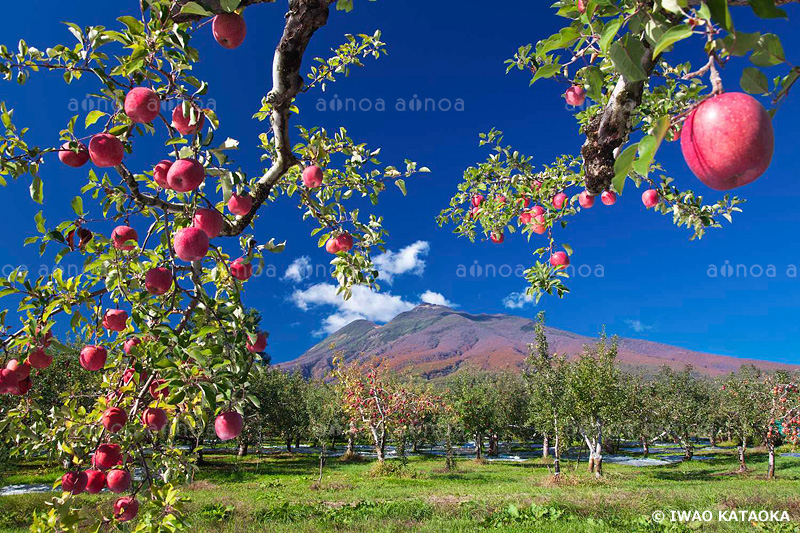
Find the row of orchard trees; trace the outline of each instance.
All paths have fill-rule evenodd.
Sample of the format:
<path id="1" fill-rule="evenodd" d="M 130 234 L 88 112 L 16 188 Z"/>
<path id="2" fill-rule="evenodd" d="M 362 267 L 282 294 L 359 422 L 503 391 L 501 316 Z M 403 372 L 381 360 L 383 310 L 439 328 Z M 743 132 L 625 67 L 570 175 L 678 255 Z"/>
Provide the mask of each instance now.
<path id="1" fill-rule="evenodd" d="M 763 445 L 768 453 L 768 477 L 775 476 L 775 448 L 782 443 L 796 444 L 800 427 L 800 394 L 797 387 L 798 377 L 780 373 L 767 373 L 745 365 L 737 373 L 713 380 L 699 375 L 690 367 L 678 371 L 665 367 L 654 374 L 621 371 L 616 363 L 617 343 L 602 336 L 595 345 L 585 347 L 582 354 L 571 359 L 550 352 L 544 328 L 544 315 L 540 316 L 524 371 L 488 372 L 468 367 L 442 380 L 431 381 L 390 371 L 381 361 L 345 362 L 340 352 L 334 359 L 334 371 L 328 380 L 306 380 L 300 375 L 264 365 L 255 365 L 249 379 L 243 430 L 238 442 L 240 455 L 246 455 L 250 446 L 278 442 L 291 452 L 302 442 L 310 442 L 320 447 L 320 473 L 328 450 L 347 442 L 346 456 L 355 454 L 357 441 L 371 444 L 379 461 L 385 460 L 387 445 L 392 444 L 401 458 L 423 446 L 444 445 L 448 467 L 453 467 L 454 445 L 474 440 L 477 458 L 499 455 L 500 441 L 541 441 L 544 457 L 552 453 L 555 476 L 561 475 L 561 455 L 573 445 L 588 451 L 591 471 L 602 477 L 603 454 L 616 452 L 623 441 L 639 441 L 645 457 L 656 440 L 671 440 L 683 446 L 685 460 L 691 460 L 698 437 L 708 437 L 714 446 L 720 438 L 737 444 L 741 471 L 747 470 L 747 447 Z M 77 347 L 70 345 L 54 352 L 54 364 L 36 376 L 42 392 L 35 407 L 42 412 L 63 408 L 64 399 L 87 407 L 104 392 L 99 379 L 81 371 L 73 361 Z M 212 430 L 181 425 L 176 435 L 200 451 L 211 443 Z M 7 398 L 0 403 L 0 411 L 23 422 L 31 417 Z M 7 442 L 1 457 L 13 449 L 14 442 Z M 17 440 L 27 436 L 16 432 Z"/>
<path id="2" fill-rule="evenodd" d="M 621 371 L 617 362 L 617 340 L 602 336 L 595 345 L 585 347 L 580 355 L 570 359 L 550 351 L 545 333 L 544 316 L 540 316 L 524 371 L 492 373 L 474 369 L 463 369 L 440 382 L 426 384 L 400 378 L 378 362 L 354 362 L 347 364 L 335 359 L 335 387 L 343 411 L 345 432 L 351 442 L 362 431 L 374 445 L 378 459 L 383 461 L 387 442 L 394 442 L 402 456 L 409 445 L 444 442 L 451 465 L 453 443 L 474 440 L 479 460 L 487 443 L 489 456 L 499 454 L 499 441 L 542 439 L 544 456 L 553 453 L 555 476 L 561 473 L 560 459 L 565 449 L 576 444 L 588 451 L 591 472 L 602 477 L 603 454 L 616 451 L 623 440 L 640 441 L 645 457 L 656 440 L 671 440 L 682 446 L 685 460 L 692 460 L 697 439 L 707 437 L 714 446 L 721 437 L 737 443 L 741 470 L 747 470 L 746 452 L 749 445 L 764 445 L 768 454 L 768 478 L 775 475 L 775 448 L 783 442 L 797 444 L 800 421 L 800 396 L 797 376 L 782 372 L 767 373 L 751 366 L 744 366 L 735 374 L 712 380 L 687 367 L 679 371 L 665 366 L 654 374 Z"/>

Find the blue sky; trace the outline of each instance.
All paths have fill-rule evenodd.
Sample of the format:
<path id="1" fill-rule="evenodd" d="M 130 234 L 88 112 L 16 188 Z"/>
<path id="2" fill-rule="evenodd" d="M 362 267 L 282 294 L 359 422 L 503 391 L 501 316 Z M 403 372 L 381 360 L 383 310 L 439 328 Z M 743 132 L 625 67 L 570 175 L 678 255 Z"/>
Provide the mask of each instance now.
<path id="1" fill-rule="evenodd" d="M 572 293 L 562 300 L 545 297 L 538 308 L 512 297 L 526 288 L 524 280 L 515 276 L 459 276 L 460 268 L 509 265 L 512 272 L 531 265 L 534 246 L 516 234 L 502 245 L 472 244 L 437 226 L 434 218 L 447 204 L 466 167 L 484 159 L 488 153 L 477 145 L 478 134 L 495 127 L 506 132 L 506 141 L 544 165 L 563 152 L 577 153 L 581 143 L 575 123 L 561 96 L 566 87 L 542 81 L 529 88 L 527 77 L 517 72 L 506 76 L 503 63 L 519 46 L 551 35 L 560 25 L 545 2 L 513 1 L 496 10 L 478 2 L 361 2 L 351 14 L 333 12 L 329 24 L 313 39 L 308 56 L 324 56 L 349 33 L 369 33 L 381 29 L 390 54 L 359 69 L 324 93 L 309 93 L 298 101 L 302 114 L 295 124 L 346 127 L 352 137 L 382 149 L 382 163 L 393 164 L 408 158 L 432 168 L 432 173 L 409 181 L 405 199 L 394 188 L 383 196 L 380 209 L 391 234 L 387 246 L 392 253 L 380 258 L 381 269 L 392 277 L 378 296 L 361 292 L 347 305 L 332 297 L 329 279 L 319 274 L 306 279 L 286 273 L 291 264 L 326 265 L 330 258 L 316 246 L 298 210 L 285 200 L 268 208 L 254 231 L 260 242 L 273 237 L 288 243 L 285 253 L 270 257 L 272 268 L 248 285 L 248 303 L 262 312 L 274 362 L 292 359 L 320 340 L 320 333 L 358 317 L 383 320 L 422 301 L 449 302 L 468 312 L 509 313 L 533 317 L 541 307 L 548 312 L 549 325 L 592 336 L 605 324 L 610 333 L 668 343 L 700 351 L 800 363 L 800 307 L 797 302 L 800 280 L 791 268 L 800 262 L 800 247 L 796 156 L 800 102 L 796 89 L 775 119 L 777 143 L 773 164 L 765 177 L 738 192 L 749 201 L 732 226 L 710 232 L 701 242 L 689 242 L 687 233 L 672 226 L 670 220 L 645 210 L 633 188 L 612 209 L 599 204 L 575 219 L 560 240 L 574 246 L 573 264 L 593 273 L 571 280 Z M 264 125 L 249 119 L 270 87 L 270 60 L 283 26 L 284 1 L 247 9 L 248 36 L 242 48 L 228 52 L 214 42 L 208 25 L 192 41 L 202 52 L 197 74 L 211 82 L 210 94 L 222 123 L 220 135 L 238 138 L 243 148 L 234 157 L 248 174 L 260 173 L 256 138 Z M 73 40 L 60 21 L 116 27 L 115 17 L 136 12 L 138 1 L 83 0 L 68 8 L 54 0 L 32 0 L 8 5 L 0 26 L 3 43 L 15 48 L 19 37 L 39 48 Z M 31 127 L 30 142 L 49 146 L 95 85 L 89 77 L 69 87 L 56 75 L 38 74 L 25 86 L 0 84 L 0 98 L 16 109 L 15 122 Z M 0 265 L 26 265 L 33 270 L 43 263 L 35 249 L 22 247 L 23 239 L 35 233 L 32 217 L 41 207 L 29 200 L 25 178 L 1 191 L 0 223 L 6 230 Z M 85 174 L 61 166 L 54 158 L 42 169 L 46 197 L 44 216 L 54 222 L 70 216 L 69 199 L 78 194 Z M 778 32 L 791 61 L 800 46 L 800 34 L 786 21 L 757 21 L 744 8 L 733 12 L 738 29 Z M 710 200 L 718 196 L 691 176 L 675 143 L 663 147 L 658 158 L 682 188 L 695 188 Z M 142 141 L 127 160 L 133 168 L 149 169 L 166 154 L 161 142 Z M 330 111 L 335 98 L 374 102 L 371 111 Z M 429 98 L 437 103 L 436 111 L 397 111 L 396 103 Z M 726 89 L 736 91 L 743 60 L 722 71 Z M 729 265 L 737 267 L 733 276 L 709 276 L 709 268 Z M 800 17 L 800 9 L 792 5 L 790 15 Z M 774 277 L 766 274 L 769 264 L 775 267 Z M 386 110 L 374 110 L 381 98 Z M 441 110 L 448 102 L 459 109 Z"/>

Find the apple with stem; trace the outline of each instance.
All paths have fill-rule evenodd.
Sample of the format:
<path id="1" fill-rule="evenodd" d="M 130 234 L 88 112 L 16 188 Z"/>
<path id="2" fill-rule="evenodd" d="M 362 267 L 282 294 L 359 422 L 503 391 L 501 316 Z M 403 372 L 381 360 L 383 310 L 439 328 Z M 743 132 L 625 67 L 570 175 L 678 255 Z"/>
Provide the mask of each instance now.
<path id="1" fill-rule="evenodd" d="M 771 162 L 774 151 L 774 132 L 771 119 L 765 108 L 752 96 L 736 92 L 720 94 L 704 101 L 694 108 L 685 121 L 680 136 L 682 153 L 690 169 L 703 183 L 714 190 L 727 191 L 749 184 L 765 173 Z"/>

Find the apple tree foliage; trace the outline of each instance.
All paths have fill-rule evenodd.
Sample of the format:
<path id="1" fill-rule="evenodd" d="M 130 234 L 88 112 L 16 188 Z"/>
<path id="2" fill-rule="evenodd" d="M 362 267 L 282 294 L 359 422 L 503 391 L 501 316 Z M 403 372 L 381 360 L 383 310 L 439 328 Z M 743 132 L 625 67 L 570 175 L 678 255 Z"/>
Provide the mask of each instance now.
<path id="1" fill-rule="evenodd" d="M 378 58 L 385 52 L 380 32 L 351 36 L 328 57 L 301 63 L 314 33 L 327 24 L 334 7 L 346 12 L 354 8 L 350 0 L 290 0 L 272 64 L 272 87 L 253 116 L 265 126 L 255 144 L 262 152 L 263 172 L 248 177 L 230 156 L 240 142 L 221 134 L 226 120 L 200 105 L 201 98 L 214 93 L 213 82 L 197 79 L 192 70 L 200 55 L 193 38 L 197 32 L 210 31 L 211 16 L 251 9 L 275 9 L 275 18 L 285 14 L 269 0 L 142 0 L 131 4 L 135 12 L 105 26 L 86 27 L 66 23 L 67 42 L 42 48 L 21 41 L 15 46 L 0 46 L 0 77 L 23 85 L 30 77 L 56 73 L 67 84 L 89 77 L 94 85 L 93 96 L 109 103 L 110 114 L 97 110 L 68 118 L 46 147 L 30 144 L 25 119 L 0 102 L 0 181 L 29 179 L 31 200 L 40 203 L 55 192 L 48 179 L 60 149 L 79 153 L 94 135 L 106 132 L 123 143 L 126 160 L 143 136 L 163 141 L 163 150 L 152 162 L 193 158 L 200 162 L 206 177 L 194 191 L 178 192 L 156 185 L 152 168 L 133 168 L 124 160 L 110 168 L 66 169 L 85 178 L 83 187 L 76 186 L 71 204 L 74 215 L 66 220 L 47 220 L 41 211 L 33 222 L 39 234 L 24 241 L 55 261 L 50 273 L 36 277 L 21 268 L 0 280 L 0 294 L 7 302 L 0 316 L 3 369 L 12 356 L 20 360 L 60 343 L 50 336 L 67 330 L 87 344 L 105 346 L 109 355 L 99 371 L 101 391 L 88 406 L 68 387 L 57 407 L 42 410 L 37 398 L 38 371 L 34 369 L 27 384 L 32 386 L 0 423 L 1 434 L 14 437 L 14 453 L 19 456 L 44 455 L 74 473 L 91 469 L 97 446 L 113 442 L 122 450 L 122 468 L 137 472 L 128 494 L 142 505 L 135 530 L 175 530 L 185 526 L 176 485 L 192 474 L 197 450 L 176 447 L 176 437 L 189 431 L 201 435 L 221 412 L 244 412 L 244 405 L 257 399 L 248 392 L 249 376 L 261 358 L 255 345 L 262 326 L 257 314 L 248 311 L 244 280 L 232 275 L 232 258 L 254 266 L 262 262 L 264 254 L 282 251 L 279 227 L 259 226 L 259 214 L 273 202 L 294 201 L 320 247 L 336 236 L 350 235 L 354 244 L 350 250 L 333 250 L 334 276 L 345 299 L 355 284 L 374 286 L 377 274 L 369 252 L 383 243 L 382 218 L 371 209 L 392 182 L 405 191 L 404 177 L 427 170 L 408 160 L 401 168 L 379 165 L 378 150 L 352 138 L 347 131 L 289 126 L 306 92 L 322 90 L 368 58 Z M 82 509 L 72 494 L 65 492 L 52 500 L 49 510 L 34 517 L 34 531 L 92 531 L 112 526 L 123 514 L 110 508 Z M 185 261 L 176 256 L 175 232 L 192 225 L 198 208 L 214 209 L 223 215 L 222 229 L 201 259 Z M 150 123 L 134 122 L 123 106 L 128 91 L 143 86 L 157 93 L 161 113 Z M 173 279 L 166 294 L 153 295 L 146 289 L 145 274 L 155 267 L 167 268 Z M 162 431 L 148 430 L 139 419 L 148 407 L 166 410 L 168 422 Z M 224 209 L 232 194 L 249 195 L 253 207 L 235 217 Z M 113 406 L 127 413 L 127 423 L 113 431 L 103 426 L 104 413 Z M 324 169 L 324 184 L 311 188 L 300 179 L 303 169 L 311 164 Z M 133 226 L 139 235 L 116 246 L 107 231 L 115 225 Z M 177 107 L 197 133 L 181 135 L 165 114 Z M 107 310 L 125 310 L 129 317 L 120 332 L 104 327 Z M 79 275 L 69 275 L 63 265 L 70 261 L 82 264 Z M 140 342 L 123 350 L 123 343 L 133 337 Z"/>
<path id="2" fill-rule="evenodd" d="M 692 239 L 702 237 L 708 228 L 721 228 L 723 219 L 730 221 L 744 200 L 730 194 L 710 204 L 693 187 L 689 172 L 661 167 L 656 157 L 662 142 L 678 140 L 684 119 L 702 102 L 735 85 L 771 104 L 771 117 L 800 77 L 800 68 L 788 62 L 779 37 L 771 32 L 740 32 L 734 25 L 735 6 L 747 6 L 768 25 L 769 19 L 789 18 L 780 6 L 797 0 L 558 0 L 552 5 L 565 24 L 559 31 L 533 45 L 521 46 L 507 63 L 507 72 L 519 71 L 530 74 L 530 83 L 550 81 L 564 84 L 566 101 L 576 109 L 575 118 L 584 141 L 579 153 L 564 154 L 548 164 L 538 165 L 520 148 L 509 147 L 497 129 L 481 135 L 480 144 L 492 151 L 486 161 L 468 168 L 449 206 L 438 216 L 439 225 L 454 224 L 456 233 L 473 241 L 484 235 L 497 244 L 516 231 L 535 241 L 536 263 L 524 273 L 529 285 L 526 293 L 537 300 L 544 294 L 566 295 L 568 271 L 563 265 L 573 251 L 558 232 L 601 194 L 610 195 L 610 204 L 626 191 L 626 183 L 652 191 L 645 205 L 672 219 L 675 226 L 688 228 Z M 719 68 L 731 62 L 748 62 L 740 80 L 723 80 Z M 701 65 L 694 65 L 675 50 L 683 50 L 692 45 L 704 59 Z"/>

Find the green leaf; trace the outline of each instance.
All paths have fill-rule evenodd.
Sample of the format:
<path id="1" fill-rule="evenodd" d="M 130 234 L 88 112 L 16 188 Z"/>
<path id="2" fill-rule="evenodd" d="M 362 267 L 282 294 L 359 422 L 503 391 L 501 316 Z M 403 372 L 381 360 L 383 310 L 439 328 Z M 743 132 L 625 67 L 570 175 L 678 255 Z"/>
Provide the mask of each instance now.
<path id="1" fill-rule="evenodd" d="M 338 0 L 336 6 L 337 10 L 342 11 L 348 12 L 352 11 L 353 7 L 353 0 Z"/>
<path id="2" fill-rule="evenodd" d="M 764 67 L 774 66 L 783 63 L 785 59 L 784 51 L 780 40 L 775 34 L 763 34 L 760 38 L 750 58 L 752 63 L 757 66 Z"/>
<path id="3" fill-rule="evenodd" d="M 727 35 L 723 40 L 723 45 L 730 54 L 736 56 L 743 56 L 754 49 L 762 35 L 758 32 L 750 33 L 735 31 Z"/>
<path id="4" fill-rule="evenodd" d="M 200 5 L 195 2 L 188 2 L 181 8 L 180 14 L 190 15 L 207 16 L 211 16 L 214 14 L 205 9 Z"/>
<path id="5" fill-rule="evenodd" d="M 106 113 L 98 110 L 93 110 L 86 116 L 85 123 L 85 127 L 88 128 L 92 125 L 96 123 L 100 118 L 107 115 Z"/>
<path id="6" fill-rule="evenodd" d="M 600 47 L 603 52 L 608 52 L 608 48 L 621 27 L 624 19 L 621 17 L 610 21 L 606 24 L 601 34 L 599 42 Z"/>
<path id="7" fill-rule="evenodd" d="M 756 15 L 761 18 L 788 18 L 787 13 L 783 10 L 776 7 L 773 0 L 749 0 L 749 3 Z"/>
<path id="8" fill-rule="evenodd" d="M 83 216 L 84 213 L 83 208 L 83 199 L 79 196 L 75 196 L 71 202 L 72 210 L 79 216 Z"/>
<path id="9" fill-rule="evenodd" d="M 678 14 L 682 13 L 684 8 L 688 7 L 688 3 L 687 0 L 661 0 L 660 3 L 662 8 L 670 12 Z"/>
<path id="10" fill-rule="evenodd" d="M 532 79 L 531 84 L 541 78 L 548 78 L 552 77 L 557 74 L 561 70 L 561 65 L 557 63 L 554 63 L 541 66 L 537 69 L 535 74 Z"/>
<path id="11" fill-rule="evenodd" d="M 405 197 L 407 194 L 405 182 L 403 179 L 399 179 L 395 181 L 396 186 L 397 186 Z"/>
<path id="12" fill-rule="evenodd" d="M 632 171 L 634 159 L 638 148 L 638 142 L 627 147 L 617 158 L 614 166 L 615 176 L 613 179 L 612 184 L 617 193 L 622 194 L 623 192 L 625 181 L 629 173 Z"/>
<path id="13" fill-rule="evenodd" d="M 760 70 L 754 67 L 748 67 L 744 69 L 740 82 L 742 89 L 749 94 L 765 94 L 769 92 L 769 87 L 767 78 Z"/>
<path id="14" fill-rule="evenodd" d="M 638 159 L 633 164 L 633 169 L 638 173 L 644 176 L 649 175 L 649 170 L 659 146 L 658 140 L 653 135 L 647 135 L 640 140 L 638 147 Z"/>
<path id="15" fill-rule="evenodd" d="M 139 20 L 134 17 L 130 16 L 123 16 L 116 19 L 121 22 L 127 26 L 131 34 L 138 35 L 144 35 L 144 24 Z"/>
<path id="16" fill-rule="evenodd" d="M 43 201 L 43 184 L 41 178 L 35 175 L 29 188 L 31 197 L 34 202 L 41 204 Z"/>
<path id="17" fill-rule="evenodd" d="M 708 0 L 707 3 L 711 13 L 712 19 L 726 30 L 729 31 L 733 31 L 734 27 L 728 6 L 727 0 Z"/>
<path id="18" fill-rule="evenodd" d="M 44 219 L 42 211 L 40 211 L 35 215 L 34 219 L 37 230 L 38 231 L 43 234 L 46 232 L 45 223 L 45 219 Z"/>
<path id="19" fill-rule="evenodd" d="M 645 52 L 644 47 L 638 39 L 634 38 L 625 38 L 625 45 L 621 41 L 617 41 L 611 46 L 610 57 L 616 70 L 621 73 L 626 80 L 630 82 L 635 82 L 647 80 L 647 74 L 642 66 L 642 59 Z"/>
<path id="20" fill-rule="evenodd" d="M 234 12 L 239 6 L 242 0 L 221 0 L 220 4 L 223 9 L 224 10 L 229 13 Z"/>
<path id="21" fill-rule="evenodd" d="M 688 38 L 692 36 L 692 29 L 689 25 L 681 24 L 682 25 L 674 26 L 665 32 L 661 37 L 654 49 L 653 56 L 656 57 L 667 48 L 679 41 Z"/>

